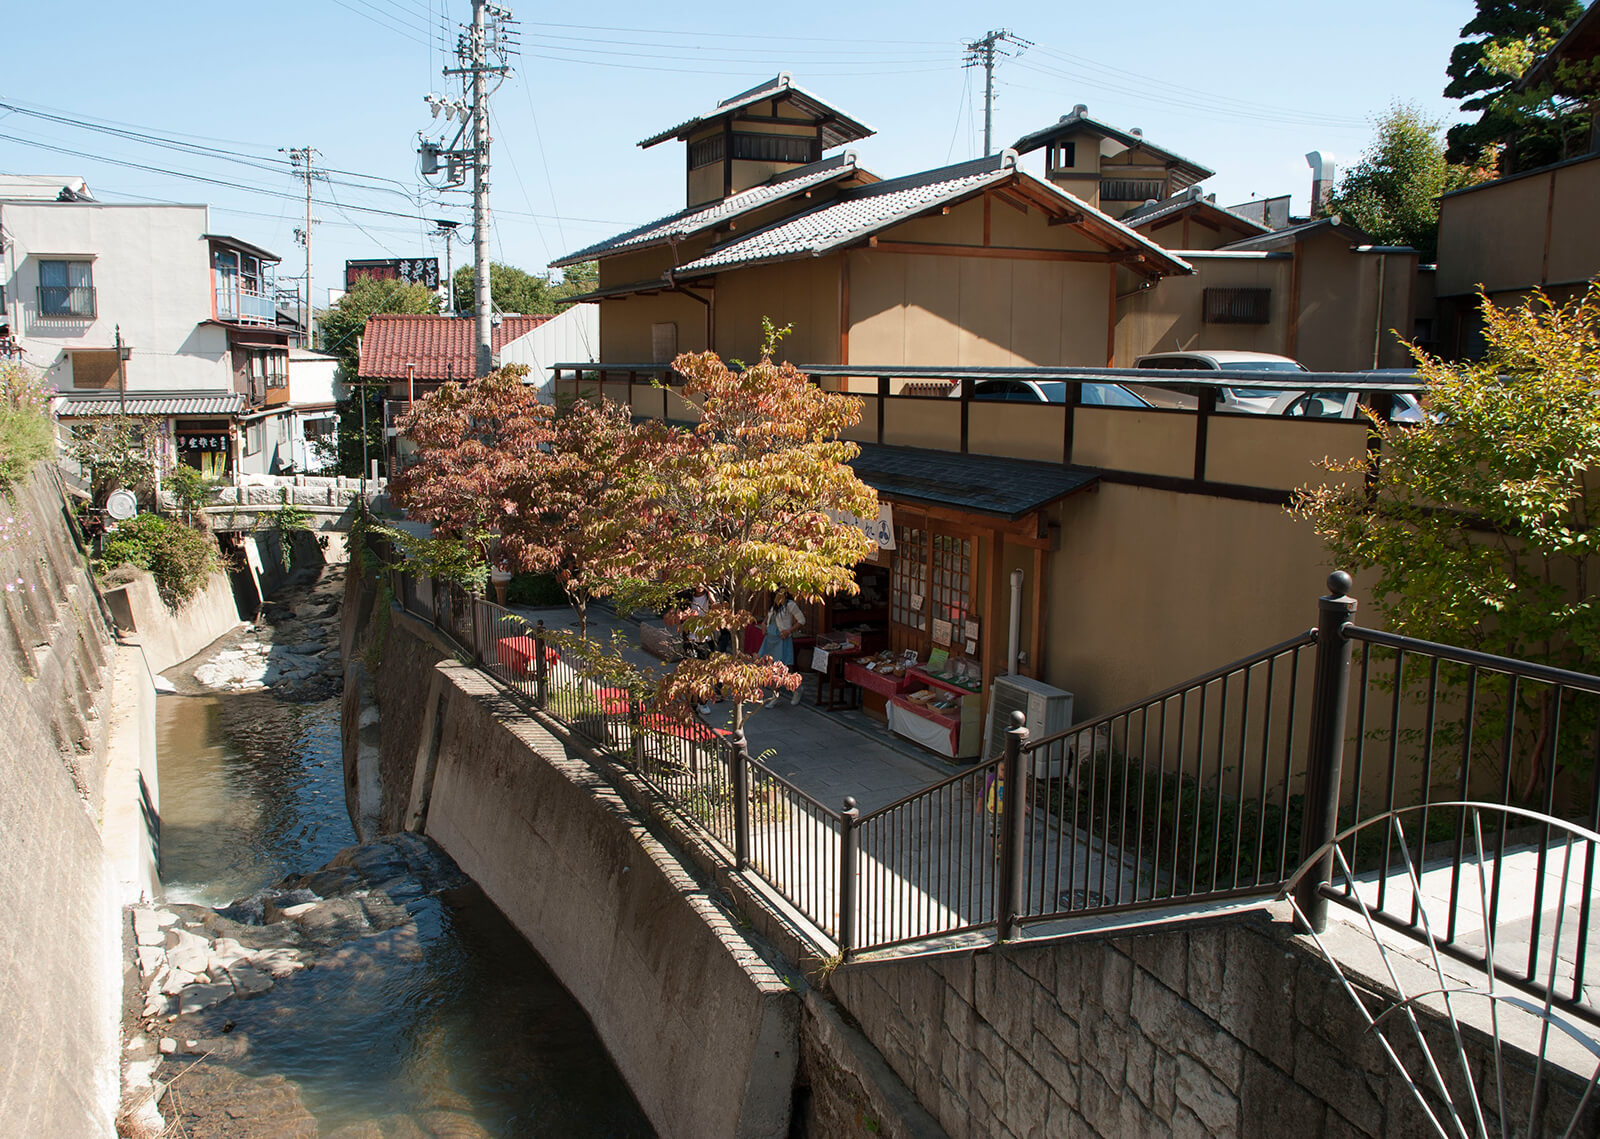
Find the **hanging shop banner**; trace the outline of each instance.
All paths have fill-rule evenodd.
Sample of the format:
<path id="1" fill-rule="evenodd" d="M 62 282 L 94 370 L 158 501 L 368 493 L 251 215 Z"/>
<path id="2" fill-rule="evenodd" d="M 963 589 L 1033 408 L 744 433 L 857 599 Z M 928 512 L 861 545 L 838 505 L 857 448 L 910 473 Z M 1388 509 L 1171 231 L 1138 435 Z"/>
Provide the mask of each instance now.
<path id="1" fill-rule="evenodd" d="M 892 507 L 890 503 L 880 501 L 878 515 L 874 520 L 829 511 L 830 516 L 839 521 L 846 522 L 859 528 L 873 541 L 879 549 L 893 551 L 895 547 L 894 528 Z"/>
<path id="2" fill-rule="evenodd" d="M 177 450 L 183 451 L 227 452 L 229 443 L 229 435 L 225 432 L 195 433 L 181 432 L 176 435 Z"/>

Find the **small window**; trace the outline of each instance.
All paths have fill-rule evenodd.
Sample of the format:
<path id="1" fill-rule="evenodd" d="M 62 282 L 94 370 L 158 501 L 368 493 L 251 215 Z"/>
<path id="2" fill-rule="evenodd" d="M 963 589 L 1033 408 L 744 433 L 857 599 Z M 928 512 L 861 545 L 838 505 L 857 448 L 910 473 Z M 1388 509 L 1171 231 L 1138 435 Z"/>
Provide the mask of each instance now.
<path id="1" fill-rule="evenodd" d="M 688 160 L 690 169 L 696 169 L 722 161 L 725 153 L 724 138 L 720 133 L 690 143 L 688 149 Z"/>
<path id="2" fill-rule="evenodd" d="M 1236 287 L 1232 288 L 1208 288 L 1204 290 L 1204 322 L 1210 324 L 1270 324 L 1271 288 Z"/>
<path id="3" fill-rule="evenodd" d="M 1100 198 L 1105 201 L 1130 202 L 1142 202 L 1150 200 L 1161 200 L 1165 195 L 1165 182 L 1161 180 L 1131 179 L 1101 179 Z"/>
<path id="4" fill-rule="evenodd" d="M 96 312 L 91 261 L 41 260 L 39 264 L 39 310 L 41 315 L 95 318 Z"/>
<path id="5" fill-rule="evenodd" d="M 119 353 L 114 349 L 98 349 L 94 350 L 69 350 L 72 372 L 73 387 L 77 389 L 104 389 L 117 387 L 119 379 Z"/>
<path id="6" fill-rule="evenodd" d="M 737 159 L 784 163 L 802 164 L 814 161 L 820 156 L 818 140 L 812 137 L 801 136 L 737 133 L 733 136 L 734 148 L 733 157 Z"/>
<path id="7" fill-rule="evenodd" d="M 257 454 L 262 450 L 264 439 L 264 424 L 258 420 L 247 425 L 244 436 L 244 455 L 251 455 Z"/>
<path id="8" fill-rule="evenodd" d="M 651 325 L 652 363 L 670 363 L 678 356 L 677 341 L 677 322 L 662 322 Z"/>
<path id="9" fill-rule="evenodd" d="M 1075 166 L 1075 154 L 1076 146 L 1075 141 L 1053 143 L 1049 148 L 1048 161 L 1049 171 L 1068 170 Z"/>

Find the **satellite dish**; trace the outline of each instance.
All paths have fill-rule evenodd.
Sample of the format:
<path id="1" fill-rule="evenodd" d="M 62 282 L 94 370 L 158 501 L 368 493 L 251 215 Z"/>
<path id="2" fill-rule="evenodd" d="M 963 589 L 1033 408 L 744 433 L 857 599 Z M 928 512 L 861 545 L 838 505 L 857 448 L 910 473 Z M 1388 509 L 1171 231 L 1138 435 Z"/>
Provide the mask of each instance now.
<path id="1" fill-rule="evenodd" d="M 119 522 L 126 521 L 134 517 L 138 509 L 136 496 L 130 491 L 125 489 L 119 489 L 110 493 L 106 500 L 104 509 L 107 515 L 112 519 Z"/>

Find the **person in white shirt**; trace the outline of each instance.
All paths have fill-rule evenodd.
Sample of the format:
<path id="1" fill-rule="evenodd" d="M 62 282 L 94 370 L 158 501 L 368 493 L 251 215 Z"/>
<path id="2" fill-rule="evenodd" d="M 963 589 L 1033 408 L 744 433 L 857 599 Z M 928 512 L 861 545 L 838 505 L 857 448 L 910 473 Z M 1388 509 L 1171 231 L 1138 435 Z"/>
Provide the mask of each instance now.
<path id="1" fill-rule="evenodd" d="M 806 623 L 804 613 L 786 589 L 780 588 L 775 593 L 765 621 L 766 632 L 760 650 L 761 655 L 770 656 L 792 670 L 795 662 L 793 638 L 798 629 Z M 796 687 L 791 699 L 792 704 L 799 704 L 801 689 Z M 778 697 L 776 693 L 766 701 L 769 706 L 777 701 Z"/>

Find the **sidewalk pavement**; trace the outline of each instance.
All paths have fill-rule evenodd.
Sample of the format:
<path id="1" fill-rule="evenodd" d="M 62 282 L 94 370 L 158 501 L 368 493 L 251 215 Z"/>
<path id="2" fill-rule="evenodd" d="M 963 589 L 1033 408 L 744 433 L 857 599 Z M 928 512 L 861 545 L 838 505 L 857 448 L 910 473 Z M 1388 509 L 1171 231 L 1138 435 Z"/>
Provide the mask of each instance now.
<path id="1" fill-rule="evenodd" d="M 970 767 L 949 762 L 889 732 L 887 727 L 854 710 L 826 711 L 815 706 L 816 674 L 807 673 L 799 705 L 791 705 L 786 697 L 770 708 L 750 706 L 746 710 L 746 735 L 752 756 L 824 805 L 839 811 L 846 796 L 854 797 L 861 812 L 867 813 Z M 604 643 L 613 631 L 622 631 L 630 645 L 629 660 L 641 668 L 660 673 L 670 666 L 639 648 L 639 622 L 604 609 L 590 609 L 588 635 Z M 547 627 L 577 631 L 576 614 L 568 607 L 537 608 L 514 606 L 510 610 L 531 622 L 542 620 Z M 729 726 L 732 718 L 732 704 L 713 704 L 706 721 L 717 727 Z"/>

